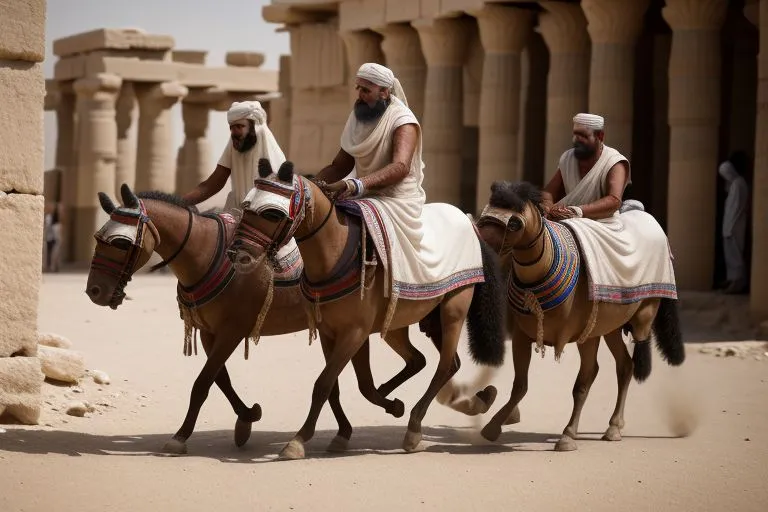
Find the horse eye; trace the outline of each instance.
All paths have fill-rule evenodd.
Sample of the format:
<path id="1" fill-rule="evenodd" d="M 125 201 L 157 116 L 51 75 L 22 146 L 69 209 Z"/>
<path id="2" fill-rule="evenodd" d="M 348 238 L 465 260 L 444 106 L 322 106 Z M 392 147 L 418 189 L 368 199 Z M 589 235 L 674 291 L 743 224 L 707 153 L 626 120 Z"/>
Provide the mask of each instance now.
<path id="1" fill-rule="evenodd" d="M 507 225 L 509 230 L 514 231 L 519 231 L 523 226 L 522 220 L 518 217 L 514 216 L 509 219 L 509 220 Z"/>
<path id="2" fill-rule="evenodd" d="M 128 251 L 132 245 L 132 241 L 125 238 L 117 238 L 113 240 L 109 244 L 116 248 L 123 251 Z"/>

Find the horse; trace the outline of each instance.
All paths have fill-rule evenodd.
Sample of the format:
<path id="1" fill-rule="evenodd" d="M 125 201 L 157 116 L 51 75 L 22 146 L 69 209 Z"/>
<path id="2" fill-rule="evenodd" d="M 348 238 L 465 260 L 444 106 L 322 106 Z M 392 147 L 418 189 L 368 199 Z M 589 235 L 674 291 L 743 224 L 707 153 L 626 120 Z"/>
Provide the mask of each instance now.
<path id="1" fill-rule="evenodd" d="M 476 222 L 480 235 L 501 258 L 503 267 L 508 274 L 507 299 L 512 338 L 512 354 L 515 376 L 510 399 L 484 427 L 480 433 L 489 441 L 498 440 L 503 423 L 527 393 L 532 344 L 537 343 L 537 352 L 547 346 L 554 346 L 557 360 L 565 345 L 576 340 L 580 358 L 580 367 L 573 389 L 573 408 L 571 417 L 554 449 L 558 451 L 576 450 L 579 419 L 590 388 L 598 373 L 597 352 L 602 335 L 616 362 L 618 394 L 615 408 L 602 439 L 608 441 L 621 441 L 621 430 L 625 427 L 624 412 L 628 388 L 633 376 L 638 383 L 644 382 L 651 373 L 651 334 L 655 335 L 656 345 L 664 360 L 673 367 L 684 363 L 685 353 L 679 322 L 677 300 L 660 291 L 653 297 L 624 304 L 590 301 L 588 276 L 583 251 L 566 225 L 544 219 L 540 189 L 527 182 L 516 183 L 499 181 L 492 184 L 490 202 Z M 621 332 L 632 334 L 634 350 L 631 358 Z"/>
<path id="2" fill-rule="evenodd" d="M 273 281 L 273 271 L 259 265 L 246 275 L 235 273 L 225 251 L 228 239 L 233 235 L 236 218 L 229 213 L 200 215 L 177 196 L 156 191 L 135 193 L 125 183 L 120 188 L 123 206 L 117 207 L 103 191 L 98 194 L 102 208 L 110 218 L 95 235 L 96 242 L 85 292 L 93 303 L 115 309 L 121 305 L 126 295 L 124 290 L 134 273 L 144 266 L 155 251 L 164 259 L 151 270 L 168 265 L 178 279 L 177 294 L 181 315 L 185 322 L 185 355 L 192 355 L 192 326 L 198 329 L 207 360 L 192 387 L 188 411 L 181 427 L 162 449 L 167 453 L 187 454 L 186 440 L 191 436 L 200 410 L 214 381 L 225 395 L 237 416 L 234 437 L 236 446 L 243 446 L 250 437 L 252 423 L 261 419 L 262 411 L 258 403 L 248 408 L 234 391 L 225 365 L 226 361 L 244 338 L 247 359 L 249 342 L 261 335 L 271 336 L 307 330 L 308 320 L 298 288 L 298 279 L 302 266 L 300 255 L 292 252 L 279 261 L 282 273 Z M 397 418 L 404 414 L 404 404 L 399 400 L 385 401 L 374 386 L 366 350 L 353 360 L 360 390 L 365 397 Z M 346 450 L 352 433 L 352 427 L 340 405 L 338 383 L 335 381 L 329 402 L 340 429 L 327 448 L 335 452 Z M 392 379 L 394 388 L 421 370 L 417 361 Z"/>
<path id="3" fill-rule="evenodd" d="M 384 292 L 386 279 L 382 265 L 376 265 L 373 273 L 365 270 L 376 255 L 365 232 L 365 223 L 357 216 L 347 214 L 326 196 L 316 183 L 294 173 L 292 162 L 286 160 L 275 174 L 268 160 L 262 158 L 259 162 L 259 177 L 243 204 L 243 213 L 230 249 L 233 260 L 243 271 L 258 261 L 256 254 L 272 254 L 291 237 L 295 236 L 305 265 L 301 284 L 305 299 L 314 300 L 316 326 L 326 357 L 326 365 L 314 384 L 311 406 L 305 423 L 279 454 L 281 459 L 297 459 L 305 457 L 305 444 L 313 437 L 319 413 L 339 374 L 370 334 L 378 332 L 389 343 L 394 342 L 404 348 L 409 346 L 408 327 L 417 322 L 440 351 L 439 363 L 426 392 L 412 409 L 402 447 L 407 452 L 415 451 L 422 440 L 421 423 L 431 402 L 445 385 L 445 399 L 450 407 L 469 415 L 484 414 L 492 404 L 497 392 L 495 387 L 489 386 L 465 400 L 458 399 L 449 382 L 458 370 L 460 362 L 456 353 L 462 326 L 468 320 L 469 350 L 475 362 L 488 366 L 499 366 L 503 363 L 505 345 L 502 279 L 496 258 L 491 249 L 478 238 L 482 256 L 484 282 L 467 284 L 462 281 L 452 290 L 431 299 L 387 299 Z M 472 236 L 478 236 L 468 219 L 467 227 Z M 320 294 L 330 300 L 320 301 Z"/>

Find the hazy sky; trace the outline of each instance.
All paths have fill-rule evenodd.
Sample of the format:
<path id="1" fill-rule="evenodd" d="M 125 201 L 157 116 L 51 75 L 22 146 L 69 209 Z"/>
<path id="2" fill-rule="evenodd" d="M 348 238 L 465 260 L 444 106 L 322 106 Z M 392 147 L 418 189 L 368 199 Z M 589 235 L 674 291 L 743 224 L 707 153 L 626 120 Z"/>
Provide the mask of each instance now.
<path id="1" fill-rule="evenodd" d="M 224 66 L 227 51 L 257 51 L 266 54 L 265 69 L 278 69 L 280 54 L 289 54 L 289 37 L 287 33 L 275 33 L 279 25 L 266 23 L 261 17 L 261 8 L 270 0 L 132 0 L 128 1 L 104 0 L 57 0 L 47 2 L 46 55 L 44 66 L 46 78 L 53 78 L 54 65 L 57 59 L 52 53 L 53 41 L 63 37 L 100 28 L 141 28 L 148 33 L 171 35 L 176 41 L 175 49 L 208 50 L 207 65 Z M 228 129 L 225 112 L 211 112 L 209 133 L 212 160 L 218 158 L 228 138 Z M 56 118 L 54 112 L 45 112 L 45 168 L 49 169 L 55 166 L 56 136 Z M 183 128 L 180 105 L 176 105 L 173 112 L 175 138 L 173 154 L 183 141 Z M 211 161 L 211 172 L 216 162 Z"/>

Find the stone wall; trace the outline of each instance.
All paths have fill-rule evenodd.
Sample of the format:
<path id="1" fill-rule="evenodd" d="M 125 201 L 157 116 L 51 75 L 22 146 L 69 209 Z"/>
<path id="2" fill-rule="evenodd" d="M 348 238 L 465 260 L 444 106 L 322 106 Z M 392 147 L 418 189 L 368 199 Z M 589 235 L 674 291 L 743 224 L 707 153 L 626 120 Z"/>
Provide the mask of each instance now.
<path id="1" fill-rule="evenodd" d="M 41 263 L 43 208 L 43 112 L 45 85 L 42 70 L 45 48 L 46 0 L 17 0 L 4 3 L 3 14 L 0 18 L 0 97 L 6 99 L 0 109 L 0 230 L 3 234 L 2 253 L 0 260 L 0 415 L 25 423 L 36 424 L 40 413 L 40 391 L 43 379 L 37 352 L 37 318 L 38 292 L 41 279 Z"/>

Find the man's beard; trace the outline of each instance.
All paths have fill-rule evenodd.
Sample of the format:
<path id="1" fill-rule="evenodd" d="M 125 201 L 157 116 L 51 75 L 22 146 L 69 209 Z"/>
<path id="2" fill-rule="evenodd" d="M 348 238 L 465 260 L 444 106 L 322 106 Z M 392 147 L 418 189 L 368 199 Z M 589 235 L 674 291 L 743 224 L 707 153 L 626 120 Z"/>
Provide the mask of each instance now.
<path id="1" fill-rule="evenodd" d="M 257 136 L 255 131 L 250 131 L 245 137 L 241 139 L 232 137 L 233 146 L 237 151 L 241 153 L 245 153 L 252 149 L 255 145 L 257 141 Z"/>
<path id="2" fill-rule="evenodd" d="M 574 155 L 577 160 L 587 160 L 592 157 L 596 154 L 597 148 L 589 146 L 579 142 L 574 142 L 573 147 L 574 151 Z"/>
<path id="3" fill-rule="evenodd" d="M 366 103 L 359 99 L 354 103 L 354 113 L 357 120 L 364 123 L 376 121 L 382 117 L 389 104 L 389 100 L 379 99 L 377 101 L 372 108 Z"/>

